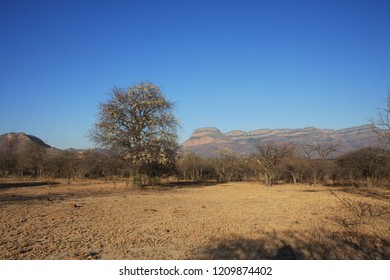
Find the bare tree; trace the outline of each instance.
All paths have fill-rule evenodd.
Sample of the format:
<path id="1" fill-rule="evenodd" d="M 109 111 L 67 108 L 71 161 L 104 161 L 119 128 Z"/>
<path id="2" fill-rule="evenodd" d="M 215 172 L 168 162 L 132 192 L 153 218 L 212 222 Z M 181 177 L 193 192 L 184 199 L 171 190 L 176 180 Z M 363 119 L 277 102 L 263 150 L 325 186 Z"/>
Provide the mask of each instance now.
<path id="1" fill-rule="evenodd" d="M 14 172 L 16 168 L 17 164 L 17 158 L 15 154 L 12 151 L 8 150 L 3 150 L 5 151 L 0 151 L 0 176 L 3 177 L 3 176 L 6 177 Z"/>
<path id="2" fill-rule="evenodd" d="M 40 178 L 43 176 L 45 169 L 45 164 L 47 151 L 45 148 L 34 143 L 28 143 L 24 148 L 24 149 L 21 154 L 25 159 L 28 163 L 30 170 L 32 176 Z"/>
<path id="3" fill-rule="evenodd" d="M 340 172 L 344 178 L 351 179 L 355 181 L 363 180 L 368 188 L 373 186 L 374 181 L 377 181 L 383 179 L 388 180 L 390 172 L 390 151 L 385 149 L 379 148 L 373 148 L 364 148 L 354 151 L 348 153 L 341 156 L 337 159 L 338 167 L 339 165 Z"/>
<path id="4" fill-rule="evenodd" d="M 386 101 L 386 107 L 384 108 L 379 108 L 379 112 L 377 113 L 377 117 L 376 119 L 372 118 L 371 119 L 370 121 L 372 125 L 374 130 L 378 135 L 381 141 L 385 143 L 386 144 L 390 144 L 390 88 L 388 91 L 388 95 Z"/>
<path id="5" fill-rule="evenodd" d="M 161 91 L 159 87 L 149 82 L 143 82 L 125 89 L 114 88 L 111 93 L 111 99 L 106 103 L 101 104 L 97 121 L 89 137 L 96 143 L 105 148 L 109 148 L 130 165 L 131 172 L 134 177 L 136 186 L 141 186 L 140 181 L 140 176 L 142 169 L 149 165 L 162 164 L 170 164 L 172 160 L 176 160 L 171 155 L 176 153 L 178 147 L 177 140 L 177 133 L 178 121 L 173 114 L 174 104 L 166 99 L 165 95 Z"/>
<path id="6" fill-rule="evenodd" d="M 229 148 L 221 148 L 216 152 L 216 156 L 214 160 L 215 164 L 214 163 L 216 173 L 219 177 L 219 181 L 223 181 L 230 182 L 235 176 L 239 170 L 240 160 L 241 162 L 240 156 Z"/>
<path id="7" fill-rule="evenodd" d="M 295 148 L 293 145 L 286 143 L 281 144 L 277 144 L 270 142 L 263 144 L 259 142 L 256 145 L 258 152 L 256 159 L 259 164 L 262 168 L 264 172 L 265 176 L 265 185 L 270 186 L 273 184 L 273 178 L 281 164 L 283 159 L 293 155 Z"/>
<path id="8" fill-rule="evenodd" d="M 201 179 L 203 175 L 203 172 L 206 167 L 205 159 L 191 151 L 187 152 L 186 152 L 179 158 L 178 163 L 178 167 L 184 178 L 186 181 L 188 177 L 193 181 Z"/>
<path id="9" fill-rule="evenodd" d="M 295 156 L 289 158 L 285 160 L 284 165 L 285 170 L 287 174 L 291 177 L 294 184 L 297 184 L 298 182 L 302 182 L 306 172 L 307 172 L 308 166 L 308 160 L 302 157 Z"/>
<path id="10" fill-rule="evenodd" d="M 319 178 L 322 176 L 325 169 L 325 160 L 329 159 L 332 154 L 337 151 L 341 144 L 335 143 L 337 144 L 331 144 L 323 143 L 321 144 L 306 144 L 302 146 L 302 148 L 307 158 L 309 163 L 309 167 L 312 179 L 312 184 L 316 185 Z"/>
<path id="11" fill-rule="evenodd" d="M 332 153 L 336 152 L 337 150 L 341 145 L 337 143 L 335 144 L 331 144 L 323 143 L 321 144 L 308 144 L 302 145 L 302 148 L 305 154 L 308 159 L 312 159 L 314 158 L 324 160 L 322 159 L 326 159 L 330 157 Z"/>

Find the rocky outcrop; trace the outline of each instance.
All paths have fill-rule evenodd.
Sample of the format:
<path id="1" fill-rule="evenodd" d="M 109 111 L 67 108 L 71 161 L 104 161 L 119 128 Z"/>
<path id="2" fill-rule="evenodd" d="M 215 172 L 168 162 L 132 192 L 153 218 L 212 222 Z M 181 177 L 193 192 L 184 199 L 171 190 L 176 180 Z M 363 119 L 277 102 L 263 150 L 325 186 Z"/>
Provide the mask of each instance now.
<path id="1" fill-rule="evenodd" d="M 18 133 L 14 133 L 12 132 L 6 134 L 0 135 L 0 152 L 9 151 L 14 152 L 18 152 L 24 150 L 27 146 L 32 144 L 46 149 L 52 149 L 52 147 L 48 145 L 38 137 L 32 135 L 28 135 L 22 132 Z"/>
<path id="2" fill-rule="evenodd" d="M 203 128 L 195 129 L 190 138 L 184 144 L 183 142 L 183 146 L 189 146 L 187 147 L 203 145 L 213 143 L 224 143 L 228 141 L 229 141 L 229 139 L 216 128 L 210 127 L 206 127 L 208 128 Z"/>

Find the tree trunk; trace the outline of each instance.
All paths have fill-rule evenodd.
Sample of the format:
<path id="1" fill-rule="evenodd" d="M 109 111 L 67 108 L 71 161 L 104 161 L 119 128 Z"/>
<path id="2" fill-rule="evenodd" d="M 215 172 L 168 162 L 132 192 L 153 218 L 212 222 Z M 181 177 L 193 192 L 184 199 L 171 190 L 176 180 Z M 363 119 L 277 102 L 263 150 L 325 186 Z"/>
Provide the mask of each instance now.
<path id="1" fill-rule="evenodd" d="M 313 175 L 313 185 L 316 186 L 317 184 L 317 175 L 316 171 Z"/>
<path id="2" fill-rule="evenodd" d="M 139 175 L 141 174 L 139 165 L 138 164 L 133 162 L 134 168 L 133 172 L 132 185 L 135 188 L 142 188 L 141 176 Z M 130 170 L 129 178 L 130 178 L 132 173 Z"/>
<path id="3" fill-rule="evenodd" d="M 272 176 L 271 174 L 266 172 L 265 175 L 265 185 L 268 186 L 272 186 Z"/>
<path id="4" fill-rule="evenodd" d="M 297 178 L 294 174 L 293 176 L 292 174 L 293 184 L 297 184 Z"/>

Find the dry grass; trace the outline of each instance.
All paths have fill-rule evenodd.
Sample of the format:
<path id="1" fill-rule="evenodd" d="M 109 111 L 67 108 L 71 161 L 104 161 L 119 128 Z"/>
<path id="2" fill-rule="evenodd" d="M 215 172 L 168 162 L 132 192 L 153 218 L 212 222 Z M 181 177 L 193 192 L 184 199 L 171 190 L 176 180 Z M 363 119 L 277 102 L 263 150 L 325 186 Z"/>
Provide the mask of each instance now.
<path id="1" fill-rule="evenodd" d="M 31 185 L 25 184 L 13 185 L 0 183 L 0 259 L 390 259 L 390 215 L 386 212 L 389 207 L 389 200 L 349 193 L 337 188 L 299 185 L 281 185 L 266 187 L 256 183 L 235 183 L 197 187 L 163 187 L 144 190 L 134 190 L 126 188 L 124 183 L 102 182 L 77 182 L 71 185 L 61 184 Z M 360 204 L 364 208 L 364 216 L 357 224 L 353 206 L 359 211 Z M 376 211 L 382 211 L 380 215 L 375 215 Z"/>

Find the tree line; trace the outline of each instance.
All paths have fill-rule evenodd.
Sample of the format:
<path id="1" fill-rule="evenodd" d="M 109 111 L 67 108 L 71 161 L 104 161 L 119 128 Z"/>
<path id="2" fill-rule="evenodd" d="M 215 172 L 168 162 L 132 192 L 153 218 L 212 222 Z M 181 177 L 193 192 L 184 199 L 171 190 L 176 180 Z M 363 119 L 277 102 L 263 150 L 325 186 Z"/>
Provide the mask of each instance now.
<path id="1" fill-rule="evenodd" d="M 142 184 L 155 184 L 165 179 L 185 181 L 216 181 L 220 182 L 243 181 L 257 181 L 269 186 L 280 183 L 330 184 L 334 185 L 357 186 L 390 185 L 390 151 L 384 148 L 374 147 L 361 148 L 333 158 L 332 153 L 337 147 L 333 145 L 312 145 L 296 146 L 288 143 L 280 144 L 259 142 L 256 147 L 258 152 L 251 155 L 240 154 L 228 148 L 221 148 L 211 156 L 205 157 L 190 151 L 178 151 L 174 161 L 168 165 L 144 166 L 139 175 Z M 69 181 L 78 178 L 103 179 L 111 179 L 128 178 L 133 176 L 126 162 L 118 157 L 109 150 L 93 149 L 78 151 L 52 151 L 32 144 L 19 151 L 4 151 L 0 157 L 0 177 L 57 178 L 63 178 Z"/>
<path id="2" fill-rule="evenodd" d="M 160 87 L 146 81 L 126 88 L 113 88 L 108 101 L 100 105 L 98 118 L 90 132 L 90 138 L 99 148 L 81 151 L 73 150 L 63 151 L 47 149 L 34 143 L 27 144 L 21 149 L 4 148 L 0 154 L 0 177 L 13 176 L 43 178 L 67 178 L 69 183 L 73 178 L 131 178 L 134 187 L 141 187 L 146 184 L 155 184 L 166 178 L 196 181 L 214 180 L 220 182 L 243 181 L 259 181 L 269 186 L 281 182 L 291 183 L 328 184 L 337 184 L 361 186 L 386 185 L 390 182 L 390 150 L 378 147 L 369 147 L 356 150 L 335 158 L 333 155 L 340 145 L 316 144 L 309 144 L 297 146 L 290 143 L 257 142 L 256 153 L 251 155 L 239 154 L 228 148 L 222 148 L 206 158 L 193 152 L 180 150 L 177 133 L 179 122 L 174 115 L 174 103 L 167 100 Z M 376 121 L 372 121 L 373 126 L 384 143 L 390 143 L 390 91 L 386 107 L 380 112 Z"/>
<path id="3" fill-rule="evenodd" d="M 263 144 L 258 143 L 257 148 L 258 152 L 251 155 L 238 154 L 228 149 L 221 149 L 211 158 L 202 157 L 192 152 L 186 152 L 179 158 L 178 166 L 182 180 L 216 180 L 221 182 L 240 181 L 258 181 L 269 186 L 279 183 L 305 183 L 314 185 L 321 184 L 356 186 L 390 185 L 390 151 L 386 149 L 375 147 L 362 148 L 342 155 L 336 158 L 326 157 L 317 157 L 312 154 L 313 158 L 300 154 L 299 151 L 309 147 L 297 147 L 291 144 L 277 144 L 271 142 Z M 312 149 L 331 148 L 330 145 L 310 145 Z"/>
<path id="4" fill-rule="evenodd" d="M 0 155 L 0 177 L 22 177 L 41 178 L 65 178 L 69 180 L 77 178 L 103 178 L 109 176 L 116 176 L 120 177 L 126 175 L 123 173 L 123 164 L 115 157 L 108 152 L 95 149 L 80 151 L 73 150 L 65 151 L 47 149 L 32 143 L 19 150 L 5 150 Z"/>

